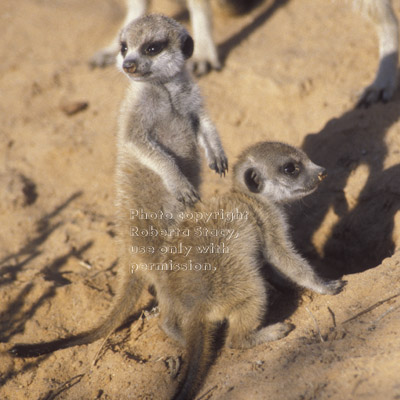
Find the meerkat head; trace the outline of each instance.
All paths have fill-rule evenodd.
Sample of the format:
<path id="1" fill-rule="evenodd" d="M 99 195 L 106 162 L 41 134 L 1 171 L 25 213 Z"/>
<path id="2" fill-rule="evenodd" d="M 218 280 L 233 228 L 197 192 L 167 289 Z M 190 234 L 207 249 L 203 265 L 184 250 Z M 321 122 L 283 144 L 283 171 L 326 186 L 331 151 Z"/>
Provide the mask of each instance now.
<path id="1" fill-rule="evenodd" d="M 326 170 L 323 168 L 313 163 L 303 151 L 289 145 L 277 142 L 263 142 L 254 145 L 245 150 L 240 156 L 233 170 L 233 177 L 235 186 L 241 190 L 249 191 L 255 194 L 267 197 L 275 202 L 288 202 L 299 199 L 313 192 L 321 181 L 326 177 Z"/>
<path id="2" fill-rule="evenodd" d="M 117 67 L 130 78 L 137 81 L 157 81 L 166 82 L 172 78 L 184 68 L 185 61 L 190 58 L 193 52 L 194 46 L 193 40 L 184 27 L 174 20 L 165 16 L 156 14 L 152 14 L 137 18 L 123 28 L 120 34 L 120 51 L 117 57 Z"/>

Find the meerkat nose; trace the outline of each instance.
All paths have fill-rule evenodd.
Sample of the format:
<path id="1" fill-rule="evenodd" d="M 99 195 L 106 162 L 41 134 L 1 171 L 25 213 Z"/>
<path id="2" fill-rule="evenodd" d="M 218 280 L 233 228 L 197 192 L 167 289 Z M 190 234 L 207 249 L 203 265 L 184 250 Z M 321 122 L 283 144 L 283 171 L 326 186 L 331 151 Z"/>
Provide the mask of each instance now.
<path id="1" fill-rule="evenodd" d="M 320 172 L 318 174 L 318 179 L 319 181 L 323 181 L 327 176 L 327 172 L 326 170 L 322 168 Z"/>
<path id="2" fill-rule="evenodd" d="M 125 72 L 129 73 L 133 73 L 135 72 L 137 68 L 136 64 L 133 60 L 125 59 L 122 66 Z"/>

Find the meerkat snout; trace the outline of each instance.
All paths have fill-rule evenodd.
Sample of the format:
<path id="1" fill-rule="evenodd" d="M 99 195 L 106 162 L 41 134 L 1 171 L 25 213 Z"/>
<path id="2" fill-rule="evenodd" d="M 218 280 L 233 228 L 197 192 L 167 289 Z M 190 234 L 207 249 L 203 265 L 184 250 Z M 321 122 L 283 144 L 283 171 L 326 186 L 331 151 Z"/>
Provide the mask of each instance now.
<path id="1" fill-rule="evenodd" d="M 310 161 L 309 160 L 310 166 L 307 167 L 310 169 L 310 189 L 315 190 L 319 185 L 327 176 L 328 175 L 326 169 L 315 164 Z"/>
<path id="2" fill-rule="evenodd" d="M 126 58 L 123 62 L 122 66 L 124 71 L 127 73 L 133 73 L 135 72 L 137 68 L 136 64 L 133 60 L 127 59 Z"/>
<path id="3" fill-rule="evenodd" d="M 318 179 L 321 183 L 327 176 L 327 172 L 324 168 L 320 167 L 323 169 L 319 172 L 318 177 Z"/>

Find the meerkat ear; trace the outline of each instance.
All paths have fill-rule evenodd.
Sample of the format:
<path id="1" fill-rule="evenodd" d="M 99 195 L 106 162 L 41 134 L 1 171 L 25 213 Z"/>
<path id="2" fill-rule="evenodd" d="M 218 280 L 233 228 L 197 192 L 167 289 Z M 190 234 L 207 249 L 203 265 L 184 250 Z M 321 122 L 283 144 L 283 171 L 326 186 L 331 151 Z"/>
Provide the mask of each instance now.
<path id="1" fill-rule="evenodd" d="M 189 59 L 192 56 L 194 48 L 194 42 L 191 36 L 187 33 L 182 37 L 182 42 L 181 49 L 185 59 Z"/>
<path id="2" fill-rule="evenodd" d="M 250 168 L 245 171 L 244 176 L 244 181 L 246 185 L 250 192 L 256 193 L 260 193 L 262 191 L 263 185 L 263 179 L 261 173 L 255 168 Z"/>

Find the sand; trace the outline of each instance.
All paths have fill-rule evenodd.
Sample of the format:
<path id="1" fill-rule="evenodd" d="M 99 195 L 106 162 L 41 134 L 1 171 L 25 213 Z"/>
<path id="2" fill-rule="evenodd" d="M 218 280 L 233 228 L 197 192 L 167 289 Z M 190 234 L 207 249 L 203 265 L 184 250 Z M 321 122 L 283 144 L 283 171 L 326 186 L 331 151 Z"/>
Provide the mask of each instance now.
<path id="1" fill-rule="evenodd" d="M 307 292 L 279 291 L 271 309 L 270 320 L 286 320 L 297 326 L 285 339 L 246 350 L 223 349 L 199 393 L 200 399 L 283 399 L 400 399 L 400 247 L 400 91 L 389 104 L 378 104 L 366 109 L 354 109 L 356 94 L 373 80 L 378 60 L 377 39 L 372 26 L 340 1 L 312 0 L 266 1 L 249 13 L 237 17 L 215 14 L 215 35 L 225 67 L 198 80 L 209 111 L 219 131 L 231 164 L 245 146 L 263 140 L 280 140 L 303 148 L 315 162 L 327 168 L 329 175 L 316 193 L 289 208 L 292 233 L 298 249 L 324 276 L 343 277 L 349 283 L 338 296 L 321 296 Z M 184 350 L 160 331 L 157 312 L 148 312 L 111 336 L 103 346 L 101 341 L 34 359 L 12 359 L 6 352 L 14 343 L 48 340 L 76 332 L 95 323 L 110 306 L 116 287 L 117 252 L 115 243 L 114 190 L 115 139 L 118 110 L 128 80 L 114 68 L 91 70 L 86 61 L 112 38 L 125 14 L 122 0 L 23 0 L 0 3 L 0 110 L 1 114 L 0 143 L 0 395 L 0 399 L 103 399 L 165 399 L 177 386 L 173 365 L 175 360 L 185 360 Z M 203 197 L 226 191 L 230 179 L 222 179 L 204 167 Z M 181 17 L 180 7 L 170 0 L 161 0 L 152 9 Z M 396 14 L 400 17 L 400 5 L 395 1 Z M 149 294 L 142 299 L 143 306 L 151 299 Z"/>

